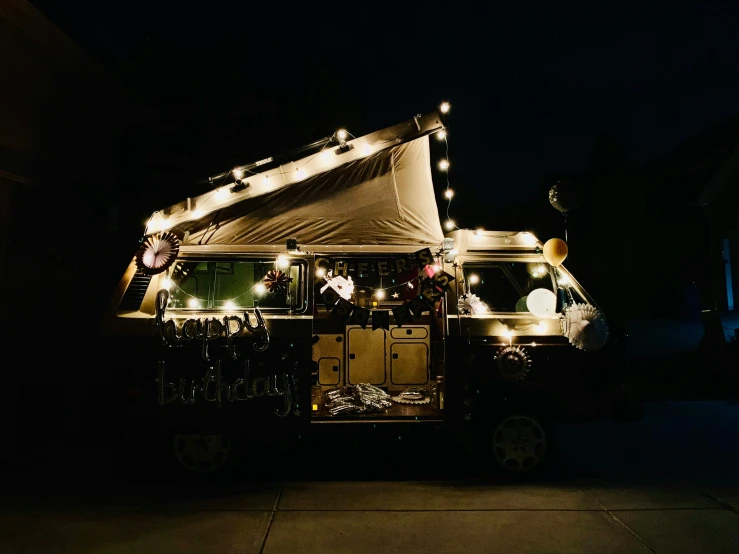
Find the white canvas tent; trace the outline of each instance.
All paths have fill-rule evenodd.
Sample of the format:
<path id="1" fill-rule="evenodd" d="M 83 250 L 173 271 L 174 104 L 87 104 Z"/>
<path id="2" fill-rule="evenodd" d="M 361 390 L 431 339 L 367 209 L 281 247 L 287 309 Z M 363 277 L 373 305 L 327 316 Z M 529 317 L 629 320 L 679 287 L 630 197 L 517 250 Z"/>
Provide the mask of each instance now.
<path id="1" fill-rule="evenodd" d="M 395 126 L 347 141 L 352 148 L 343 150 L 337 145 L 261 172 L 251 171 L 244 176 L 248 186 L 243 190 L 232 192 L 234 181 L 156 213 L 150 222 L 148 232 L 170 229 L 179 235 L 184 245 L 285 245 L 287 239 L 296 239 L 299 244 L 324 245 L 392 245 L 419 244 L 438 245 L 443 239 L 431 174 L 428 135 L 444 127 L 436 113 L 417 117 Z"/>

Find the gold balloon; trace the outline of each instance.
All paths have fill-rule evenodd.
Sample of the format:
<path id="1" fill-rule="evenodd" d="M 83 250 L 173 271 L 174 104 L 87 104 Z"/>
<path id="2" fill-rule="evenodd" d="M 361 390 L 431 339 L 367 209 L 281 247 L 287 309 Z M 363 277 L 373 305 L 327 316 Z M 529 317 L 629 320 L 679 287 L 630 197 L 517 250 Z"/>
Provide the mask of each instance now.
<path id="1" fill-rule="evenodd" d="M 566 242 L 558 238 L 552 238 L 545 243 L 543 249 L 543 255 L 549 264 L 555 267 L 561 265 L 568 255 L 568 247 Z"/>

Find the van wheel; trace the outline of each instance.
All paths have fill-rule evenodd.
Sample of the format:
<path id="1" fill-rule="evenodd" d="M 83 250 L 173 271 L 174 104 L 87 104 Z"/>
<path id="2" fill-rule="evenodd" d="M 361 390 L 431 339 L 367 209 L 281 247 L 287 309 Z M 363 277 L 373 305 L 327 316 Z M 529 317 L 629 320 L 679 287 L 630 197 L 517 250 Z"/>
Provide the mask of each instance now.
<path id="1" fill-rule="evenodd" d="M 220 435 L 174 434 L 172 444 L 175 458 L 185 470 L 199 472 L 214 472 L 223 468 L 228 460 L 231 450 L 231 439 Z"/>
<path id="2" fill-rule="evenodd" d="M 498 465 L 506 471 L 519 474 L 529 474 L 541 469 L 550 458 L 551 446 L 551 433 L 547 432 L 548 427 L 541 418 L 533 415 L 520 413 L 503 416 L 494 425 L 492 435 L 489 439 L 487 451 L 494 457 Z"/>

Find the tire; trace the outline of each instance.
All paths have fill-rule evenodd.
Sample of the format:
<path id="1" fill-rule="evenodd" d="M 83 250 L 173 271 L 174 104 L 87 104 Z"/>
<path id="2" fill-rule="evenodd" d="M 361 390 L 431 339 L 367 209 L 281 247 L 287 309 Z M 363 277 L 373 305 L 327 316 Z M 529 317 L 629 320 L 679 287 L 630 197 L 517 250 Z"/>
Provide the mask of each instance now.
<path id="1" fill-rule="evenodd" d="M 538 476 L 548 467 L 553 456 L 554 439 L 551 427 L 545 418 L 539 415 L 525 411 L 513 411 L 493 419 L 480 434 L 479 439 L 485 463 L 498 472 L 511 476 L 521 477 Z"/>
<path id="2" fill-rule="evenodd" d="M 223 435 L 181 434 L 173 434 L 172 439 L 172 454 L 181 468 L 187 472 L 203 474 L 215 474 L 226 468 L 229 461 L 232 447 L 231 439 Z"/>

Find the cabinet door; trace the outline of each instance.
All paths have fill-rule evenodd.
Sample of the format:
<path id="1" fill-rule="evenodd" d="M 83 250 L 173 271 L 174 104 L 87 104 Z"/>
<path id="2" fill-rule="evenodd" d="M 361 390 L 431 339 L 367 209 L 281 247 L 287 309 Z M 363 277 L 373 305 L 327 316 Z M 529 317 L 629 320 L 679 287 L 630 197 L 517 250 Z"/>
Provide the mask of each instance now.
<path id="1" fill-rule="evenodd" d="M 340 362 L 339 358 L 325 357 L 319 359 L 318 362 L 319 372 L 318 381 L 320 385 L 338 385 L 340 382 Z"/>
<path id="2" fill-rule="evenodd" d="M 386 379 L 385 352 L 385 331 L 380 329 L 374 330 L 358 327 L 347 329 L 347 380 L 349 384 L 366 383 L 381 385 L 385 383 Z"/>
<path id="3" fill-rule="evenodd" d="M 428 382 L 428 366 L 429 350 L 427 345 L 422 342 L 397 342 L 392 344 L 390 348 L 391 380 L 392 384 L 407 385 L 421 385 Z"/>

